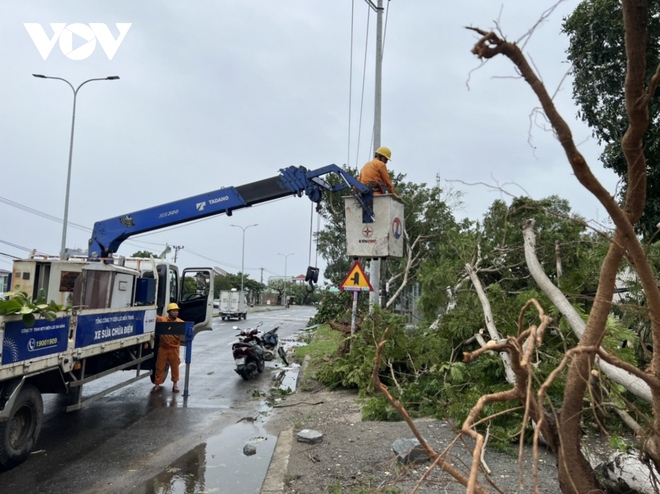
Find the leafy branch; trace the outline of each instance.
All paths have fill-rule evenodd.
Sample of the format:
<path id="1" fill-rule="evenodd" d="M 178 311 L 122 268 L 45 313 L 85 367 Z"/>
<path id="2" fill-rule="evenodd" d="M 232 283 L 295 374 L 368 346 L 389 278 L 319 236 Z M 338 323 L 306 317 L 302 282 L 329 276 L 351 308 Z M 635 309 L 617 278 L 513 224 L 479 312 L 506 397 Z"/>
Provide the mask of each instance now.
<path id="1" fill-rule="evenodd" d="M 54 321 L 57 317 L 57 312 L 61 311 L 63 306 L 52 301 L 47 304 L 45 291 L 40 289 L 36 300 L 32 301 L 26 292 L 20 291 L 18 286 L 14 291 L 8 294 L 9 298 L 6 300 L 0 300 L 0 315 L 21 315 L 23 323 L 26 327 L 32 327 L 35 323 L 37 316 L 42 317 L 49 321 Z"/>

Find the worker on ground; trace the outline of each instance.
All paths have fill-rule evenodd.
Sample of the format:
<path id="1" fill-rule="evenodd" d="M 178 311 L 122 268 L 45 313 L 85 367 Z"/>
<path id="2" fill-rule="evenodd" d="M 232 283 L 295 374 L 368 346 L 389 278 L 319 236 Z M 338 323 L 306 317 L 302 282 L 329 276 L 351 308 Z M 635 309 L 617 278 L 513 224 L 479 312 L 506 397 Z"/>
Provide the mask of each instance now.
<path id="1" fill-rule="evenodd" d="M 389 192 L 399 198 L 395 191 L 386 166 L 388 161 L 391 160 L 391 152 L 389 148 L 382 146 L 375 151 L 374 159 L 363 166 L 359 174 L 358 181 L 374 189 L 374 195 L 378 195 Z"/>
<path id="2" fill-rule="evenodd" d="M 165 379 L 165 371 L 166 365 L 169 361 L 171 372 L 171 377 L 173 384 L 172 392 L 177 393 L 180 391 L 177 385 L 179 378 L 180 354 L 180 348 L 181 340 L 180 335 L 159 335 L 159 344 L 155 372 L 155 384 L 151 391 L 152 394 L 159 391 Z M 176 303 L 170 303 L 167 307 L 168 317 L 157 316 L 157 322 L 185 322 L 178 317 L 179 307 Z"/>

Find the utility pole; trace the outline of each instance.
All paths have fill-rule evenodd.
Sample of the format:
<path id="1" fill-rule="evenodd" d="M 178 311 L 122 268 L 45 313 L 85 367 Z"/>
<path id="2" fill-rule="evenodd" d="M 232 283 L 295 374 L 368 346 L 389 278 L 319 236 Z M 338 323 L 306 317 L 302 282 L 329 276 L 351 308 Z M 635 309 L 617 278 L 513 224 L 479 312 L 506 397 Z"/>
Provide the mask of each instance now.
<path id="1" fill-rule="evenodd" d="M 382 31 L 383 23 L 382 19 L 383 11 L 383 0 L 378 0 L 376 7 L 371 0 L 368 2 L 369 6 L 376 11 L 377 20 L 376 35 L 375 85 L 374 119 L 373 136 L 373 149 L 376 150 L 381 146 L 381 111 L 382 89 Z M 370 281 L 374 289 L 370 294 L 369 303 L 369 310 L 371 314 L 375 304 L 380 304 L 380 279 L 381 263 L 380 259 L 370 261 Z"/>
<path id="2" fill-rule="evenodd" d="M 261 273 L 260 278 L 260 282 L 263 286 L 263 273 L 264 269 L 262 266 L 260 269 Z"/>
<path id="3" fill-rule="evenodd" d="M 256 224 L 249 225 L 244 227 L 239 225 L 233 225 L 233 224 L 229 226 L 240 228 L 242 231 L 242 245 L 241 278 L 241 293 L 244 289 L 244 265 L 245 243 L 245 230 L 251 227 L 259 226 Z"/>
<path id="4" fill-rule="evenodd" d="M 185 246 L 172 246 L 172 247 L 175 251 L 173 262 L 176 263 L 177 259 L 178 251 L 185 248 L 183 247 Z"/>
<path id="5" fill-rule="evenodd" d="M 288 256 L 293 255 L 294 255 L 294 253 L 284 254 L 278 253 L 278 255 L 282 255 L 285 259 L 284 278 L 284 283 L 283 302 L 283 306 L 287 307 L 286 294 L 287 273 L 287 262 Z"/>

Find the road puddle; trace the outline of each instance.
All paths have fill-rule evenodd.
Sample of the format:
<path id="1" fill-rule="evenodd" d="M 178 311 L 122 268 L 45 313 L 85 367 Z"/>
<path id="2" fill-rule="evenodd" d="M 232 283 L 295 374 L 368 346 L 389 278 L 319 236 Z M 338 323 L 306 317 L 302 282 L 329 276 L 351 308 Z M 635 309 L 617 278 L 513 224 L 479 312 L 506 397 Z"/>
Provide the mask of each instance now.
<path id="1" fill-rule="evenodd" d="M 278 438 L 266 433 L 263 426 L 268 419 L 273 403 L 282 400 L 280 395 L 295 392 L 301 366 L 294 363 L 288 366 L 278 361 L 273 368 L 272 396 L 264 401 L 258 406 L 254 416 L 244 417 L 235 424 L 227 427 L 219 434 L 211 437 L 170 464 L 167 469 L 147 482 L 140 494 L 253 494 L 259 492 L 267 471 Z M 299 346 L 292 342 L 287 342 L 287 346 Z"/>
<path id="2" fill-rule="evenodd" d="M 233 425 L 227 427 L 219 434 L 211 437 L 204 443 L 189 451 L 173 462 L 162 472 L 147 482 L 142 493 L 147 494 L 252 494 L 259 492 L 267 471 L 278 438 L 266 433 L 263 427 L 271 409 L 272 400 L 265 400 L 257 409 L 254 416 L 246 416 Z M 301 365 L 294 364 L 290 366 L 273 368 L 273 376 L 272 389 L 276 392 L 288 394 L 295 391 Z M 252 448 L 256 449 L 256 453 L 252 453 Z"/>
<path id="3" fill-rule="evenodd" d="M 146 494 L 209 494 L 216 493 L 253 494 L 260 491 L 276 442 L 277 438 L 265 433 L 261 425 L 249 417 L 224 429 L 222 433 L 211 437 L 204 443 L 189 451 L 176 460 L 164 471 L 146 483 L 142 492 Z M 243 453 L 248 450 L 251 445 L 257 452 L 249 456 Z"/>

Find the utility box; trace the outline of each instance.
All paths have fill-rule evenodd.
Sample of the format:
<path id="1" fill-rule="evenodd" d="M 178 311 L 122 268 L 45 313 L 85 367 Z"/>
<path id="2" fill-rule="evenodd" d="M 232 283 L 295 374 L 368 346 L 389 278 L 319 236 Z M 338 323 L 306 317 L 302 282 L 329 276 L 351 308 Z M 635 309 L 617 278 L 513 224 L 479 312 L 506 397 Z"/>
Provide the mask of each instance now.
<path id="1" fill-rule="evenodd" d="M 344 196 L 346 227 L 346 248 L 348 257 L 382 258 L 403 256 L 404 207 L 402 201 L 392 195 L 375 195 L 373 199 L 374 223 L 363 223 L 363 211 L 355 196 Z"/>

